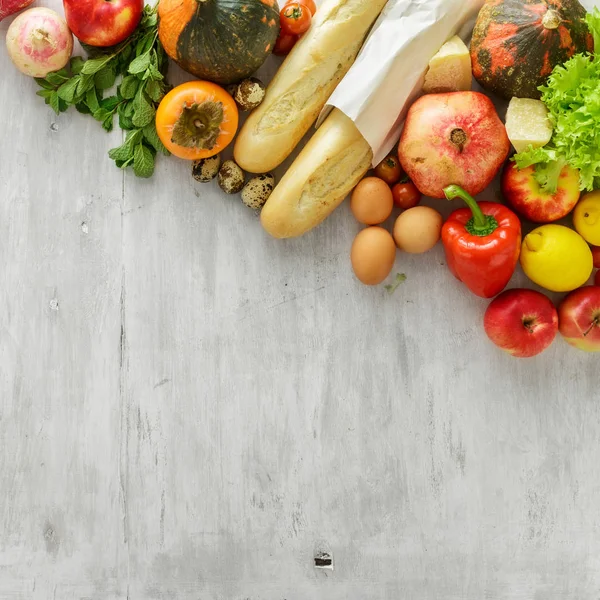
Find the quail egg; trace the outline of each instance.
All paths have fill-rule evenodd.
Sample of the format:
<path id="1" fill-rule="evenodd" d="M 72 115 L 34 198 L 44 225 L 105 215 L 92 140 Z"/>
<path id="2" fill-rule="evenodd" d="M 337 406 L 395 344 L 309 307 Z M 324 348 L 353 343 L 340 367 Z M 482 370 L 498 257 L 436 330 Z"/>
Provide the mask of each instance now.
<path id="1" fill-rule="evenodd" d="M 244 188 L 245 176 L 243 170 L 232 160 L 227 160 L 222 165 L 218 173 L 218 184 L 223 191 L 228 194 L 237 194 Z"/>
<path id="2" fill-rule="evenodd" d="M 193 162 L 192 172 L 194 179 L 200 182 L 205 183 L 212 181 L 218 175 L 221 164 L 221 159 L 219 154 L 208 158 L 198 160 Z"/>
<path id="3" fill-rule="evenodd" d="M 258 210 L 262 208 L 270 196 L 275 186 L 275 177 L 271 174 L 264 174 L 252 178 L 247 182 L 242 191 L 241 197 L 244 204 L 252 209 Z"/>

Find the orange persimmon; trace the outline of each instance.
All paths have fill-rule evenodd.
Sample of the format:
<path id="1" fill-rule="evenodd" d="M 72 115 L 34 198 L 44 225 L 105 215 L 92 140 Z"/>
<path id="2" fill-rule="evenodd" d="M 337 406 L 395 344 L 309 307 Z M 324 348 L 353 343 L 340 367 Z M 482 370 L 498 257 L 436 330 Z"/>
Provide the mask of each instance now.
<path id="1" fill-rule="evenodd" d="M 178 86 L 165 95 L 158 108 L 156 116 L 156 129 L 161 141 L 172 154 L 182 159 L 195 160 L 211 157 L 221 152 L 231 143 L 237 131 L 239 119 L 238 108 L 233 98 L 221 87 L 213 83 L 205 81 L 191 81 Z"/>

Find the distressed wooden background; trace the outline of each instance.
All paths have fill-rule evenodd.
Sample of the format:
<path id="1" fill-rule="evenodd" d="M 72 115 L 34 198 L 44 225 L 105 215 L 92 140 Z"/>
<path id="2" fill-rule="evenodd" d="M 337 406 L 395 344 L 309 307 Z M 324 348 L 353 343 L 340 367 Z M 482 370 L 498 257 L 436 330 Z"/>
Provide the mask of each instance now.
<path id="1" fill-rule="evenodd" d="M 398 256 L 396 269 L 409 277 L 395 295 L 358 285 L 351 273 L 348 251 L 358 227 L 345 205 L 319 229 L 299 240 L 278 242 L 263 234 L 256 215 L 234 199 L 192 181 L 188 163 L 162 158 L 154 178 L 143 182 L 115 168 L 105 153 L 120 142 L 120 131 L 105 134 L 93 120 L 73 112 L 56 117 L 37 96 L 34 82 L 16 72 L 1 47 L 0 277 L 0 599 L 15 600 L 315 600 L 417 600 L 438 599 L 595 600 L 600 597 L 600 378 L 598 358 L 575 351 L 560 340 L 540 358 L 519 362 L 500 353 L 485 339 L 481 319 L 487 303 L 471 296 L 446 272 L 441 247 L 423 257 Z M 321 547 L 333 551 L 335 571 L 316 571 L 313 556 Z M 44 3 L 60 10 L 59 0 Z"/>

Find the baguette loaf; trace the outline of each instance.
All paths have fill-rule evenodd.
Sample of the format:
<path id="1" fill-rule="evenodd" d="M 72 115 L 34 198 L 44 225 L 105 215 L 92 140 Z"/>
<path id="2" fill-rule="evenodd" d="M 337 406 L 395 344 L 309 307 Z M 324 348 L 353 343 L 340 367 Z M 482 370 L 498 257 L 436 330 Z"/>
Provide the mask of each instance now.
<path id="1" fill-rule="evenodd" d="M 267 232 L 277 238 L 297 237 L 307 232 L 319 224 L 332 213 L 369 170 L 373 159 L 373 153 L 369 145 L 351 120 L 338 109 L 334 109 L 301 152 L 275 189 L 263 208 L 260 221 Z"/>
<path id="2" fill-rule="evenodd" d="M 264 173 L 275 169 L 289 156 L 316 120 L 329 97 L 352 65 L 370 28 L 388 0 L 326 0 L 316 13 L 311 27 L 295 46 L 284 62 L 268 87 L 263 102 L 249 117 L 239 133 L 234 150 L 235 161 L 245 170 L 254 173 Z"/>

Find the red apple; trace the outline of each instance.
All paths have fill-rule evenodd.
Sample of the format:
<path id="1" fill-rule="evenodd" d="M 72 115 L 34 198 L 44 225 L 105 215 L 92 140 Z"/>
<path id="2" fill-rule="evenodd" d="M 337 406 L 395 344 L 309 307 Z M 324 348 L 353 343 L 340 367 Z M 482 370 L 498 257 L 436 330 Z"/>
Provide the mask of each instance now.
<path id="1" fill-rule="evenodd" d="M 592 246 L 592 250 L 593 260 L 594 267 L 600 269 L 600 247 Z"/>
<path id="2" fill-rule="evenodd" d="M 504 196 L 513 209 L 528 220 L 537 223 L 550 223 L 562 219 L 572 211 L 580 199 L 580 181 L 579 172 L 568 165 L 563 168 L 559 178 L 558 190 L 554 195 L 542 190 L 535 177 L 535 170 L 533 166 L 520 170 L 515 162 L 507 163 L 504 170 L 502 180 L 502 191 Z"/>
<path id="3" fill-rule="evenodd" d="M 599 269 L 596 273 L 595 277 L 594 282 L 596 286 L 600 286 L 600 271 Z"/>
<path id="4" fill-rule="evenodd" d="M 114 46 L 124 40 L 132 34 L 140 22 L 144 6 L 144 0 L 64 0 L 64 6 L 67 23 L 72 32 L 81 42 L 91 46 L 100 47 Z"/>
<path id="5" fill-rule="evenodd" d="M 550 299 L 540 292 L 526 289 L 512 289 L 504 292 L 492 301 L 487 310 L 484 317 L 484 327 L 487 335 L 494 344 L 515 357 L 524 358 L 532 357 L 541 353 L 551 345 L 558 331 L 558 313 Z"/>
<path id="6" fill-rule="evenodd" d="M 422 194 L 439 199 L 445 198 L 444 188 L 452 184 L 458 185 L 474 196 L 484 190 L 491 182 L 508 156 L 510 144 L 505 127 L 499 117 L 491 100 L 483 94 L 476 92 L 459 92 L 424 95 L 409 108 L 399 147 L 399 156 L 403 169 Z"/>
<path id="7" fill-rule="evenodd" d="M 600 286 L 585 286 L 573 292 L 566 297 L 559 308 L 560 332 L 569 344 L 581 350 L 588 352 L 600 352 Z"/>

